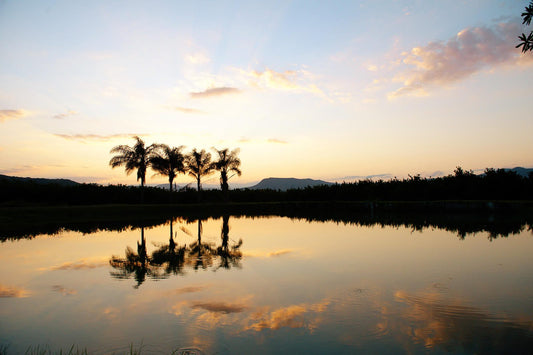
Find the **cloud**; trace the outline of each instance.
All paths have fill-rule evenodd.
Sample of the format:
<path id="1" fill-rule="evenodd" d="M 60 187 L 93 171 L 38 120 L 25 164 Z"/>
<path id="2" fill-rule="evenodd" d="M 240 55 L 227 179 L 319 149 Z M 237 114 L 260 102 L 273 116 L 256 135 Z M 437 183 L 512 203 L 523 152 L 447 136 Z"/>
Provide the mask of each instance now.
<path id="1" fill-rule="evenodd" d="M 72 289 L 67 289 L 60 285 L 55 285 L 51 287 L 54 292 L 56 292 L 60 293 L 64 296 L 74 295 L 77 294 L 77 291 Z"/>
<path id="2" fill-rule="evenodd" d="M 225 314 L 236 313 L 240 313 L 246 310 L 248 307 L 242 304 L 234 304 L 223 302 L 219 302 L 213 301 L 215 302 L 196 302 L 192 303 L 191 308 L 194 309 L 201 309 L 209 312 Z"/>
<path id="3" fill-rule="evenodd" d="M 29 296 L 29 292 L 24 289 L 20 288 L 5 286 L 0 284 L 0 298 L 24 298 Z"/>
<path id="4" fill-rule="evenodd" d="M 210 62 L 210 58 L 206 55 L 205 54 L 200 52 L 195 52 L 197 53 L 190 54 L 185 56 L 185 60 L 190 63 L 193 64 L 204 64 Z"/>
<path id="5" fill-rule="evenodd" d="M 57 114 L 53 116 L 53 118 L 58 119 L 63 119 L 68 117 L 71 116 L 78 114 L 79 112 L 71 110 L 70 110 L 65 113 Z"/>
<path id="6" fill-rule="evenodd" d="M 266 141 L 269 143 L 285 144 L 289 144 L 288 143 L 287 141 L 274 138 L 270 138 Z"/>
<path id="7" fill-rule="evenodd" d="M 394 79 L 403 82 L 403 86 L 387 96 L 391 98 L 408 95 L 415 96 L 426 96 L 430 88 L 437 86 L 445 86 L 463 80 L 480 71 L 505 64 L 513 65 L 533 62 L 530 57 L 522 56 L 515 48 L 517 35 L 521 30 L 519 25 L 513 22 L 495 24 L 490 27 L 477 27 L 467 28 L 461 31 L 454 37 L 444 42 L 433 42 L 421 47 L 416 47 L 407 52 L 403 53 L 403 63 L 411 68 Z"/>
<path id="8" fill-rule="evenodd" d="M 183 113 L 190 114 L 205 114 L 205 112 L 204 111 L 192 108 L 180 107 L 173 107 L 172 109 Z"/>
<path id="9" fill-rule="evenodd" d="M 324 95 L 323 91 L 316 86 L 317 85 L 308 82 L 312 79 L 312 74 L 305 70 L 300 70 L 296 71 L 292 70 L 288 70 L 283 72 L 277 72 L 267 68 L 262 72 L 256 71 L 244 72 L 250 79 L 250 86 L 280 90 L 303 92 L 308 92 L 321 95 Z"/>
<path id="10" fill-rule="evenodd" d="M 191 92 L 190 94 L 191 98 L 206 98 L 220 96 L 233 94 L 237 94 L 241 93 L 241 90 L 236 88 L 230 87 L 213 87 L 215 88 L 210 88 L 200 92 Z"/>
<path id="11" fill-rule="evenodd" d="M 21 109 L 14 110 L 6 109 L 4 110 L 0 110 L 0 122 L 4 122 L 8 120 L 12 120 L 19 119 L 25 117 L 29 115 L 29 112 Z"/>
<path id="12" fill-rule="evenodd" d="M 73 135 L 63 134 L 53 134 L 55 136 L 69 140 L 85 142 L 86 141 L 108 141 L 119 138 L 131 138 L 135 136 L 145 136 L 150 135 L 145 133 L 143 134 L 136 134 L 130 133 L 132 134 L 118 134 L 108 135 L 86 134 L 77 134 Z"/>

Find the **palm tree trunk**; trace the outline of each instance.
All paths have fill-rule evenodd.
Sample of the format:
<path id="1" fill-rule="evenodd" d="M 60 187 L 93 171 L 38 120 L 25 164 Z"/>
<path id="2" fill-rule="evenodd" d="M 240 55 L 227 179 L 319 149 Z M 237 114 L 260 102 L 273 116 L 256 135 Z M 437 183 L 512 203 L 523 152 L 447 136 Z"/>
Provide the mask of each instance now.
<path id="1" fill-rule="evenodd" d="M 199 176 L 197 179 L 197 184 L 198 202 L 202 201 L 201 200 L 201 184 Z"/>

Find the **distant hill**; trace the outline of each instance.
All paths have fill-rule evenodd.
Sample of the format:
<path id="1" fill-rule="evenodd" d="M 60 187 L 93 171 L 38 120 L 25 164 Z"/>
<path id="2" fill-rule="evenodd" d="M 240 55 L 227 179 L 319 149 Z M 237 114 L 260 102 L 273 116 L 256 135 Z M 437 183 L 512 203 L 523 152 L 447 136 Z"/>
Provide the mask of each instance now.
<path id="1" fill-rule="evenodd" d="M 40 184 L 46 185 L 47 184 L 54 184 L 66 186 L 74 186 L 80 184 L 76 182 L 68 179 L 55 179 L 39 178 L 21 177 L 2 175 L 0 173 L 0 180 L 6 180 L 16 182 L 22 182 Z"/>
<path id="2" fill-rule="evenodd" d="M 257 184 L 253 186 L 249 187 L 249 189 L 265 189 L 280 190 L 284 191 L 290 189 L 305 188 L 309 186 L 328 185 L 332 185 L 333 183 L 320 180 L 307 179 L 287 178 L 265 178 Z"/>
<path id="3" fill-rule="evenodd" d="M 533 168 L 526 168 L 520 167 L 516 167 L 511 169 L 506 169 L 504 170 L 509 170 L 514 172 L 521 176 L 526 177 L 528 177 L 530 173 L 532 173 L 533 172 Z"/>

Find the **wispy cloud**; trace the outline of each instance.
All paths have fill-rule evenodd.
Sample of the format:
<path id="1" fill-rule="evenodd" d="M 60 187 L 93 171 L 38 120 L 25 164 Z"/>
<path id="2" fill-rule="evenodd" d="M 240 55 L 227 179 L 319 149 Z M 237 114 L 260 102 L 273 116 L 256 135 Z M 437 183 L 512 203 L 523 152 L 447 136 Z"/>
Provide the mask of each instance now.
<path id="1" fill-rule="evenodd" d="M 12 120 L 19 119 L 25 117 L 29 115 L 29 112 L 25 110 L 21 109 L 14 110 L 10 109 L 3 109 L 5 110 L 0 110 L 0 122 L 4 122 L 8 120 Z"/>
<path id="2" fill-rule="evenodd" d="M 66 118 L 70 116 L 77 115 L 79 112 L 71 110 L 70 110 L 65 113 L 57 114 L 53 116 L 53 118 L 58 119 L 62 119 Z"/>
<path id="3" fill-rule="evenodd" d="M 190 94 L 191 98 L 207 98 L 221 96 L 226 95 L 237 94 L 241 93 L 241 90 L 237 88 L 231 87 L 213 87 L 215 88 L 210 88 L 200 92 L 191 92 Z"/>
<path id="4" fill-rule="evenodd" d="M 281 250 L 269 253 L 268 256 L 271 257 L 275 257 L 285 255 L 290 253 L 294 251 L 290 250 L 291 249 L 283 249 L 285 250 Z"/>
<path id="5" fill-rule="evenodd" d="M 252 86 L 271 89 L 302 92 L 308 92 L 316 94 L 323 95 L 323 91 L 314 84 L 310 82 L 313 75 L 305 70 L 289 70 L 282 72 L 277 72 L 268 68 L 261 72 L 253 70 L 248 72 L 244 72 L 250 79 L 250 85 Z"/>
<path id="6" fill-rule="evenodd" d="M 0 298 L 21 298 L 28 297 L 30 293 L 26 290 L 21 288 L 5 286 L 0 284 Z"/>
<path id="7" fill-rule="evenodd" d="M 198 109 L 183 107 L 172 107 L 173 110 L 188 114 L 204 114 L 207 112 Z"/>
<path id="8" fill-rule="evenodd" d="M 445 86 L 463 80 L 480 71 L 505 64 L 517 64 L 527 62 L 532 63 L 532 59 L 522 55 L 514 48 L 517 35 L 521 30 L 519 25 L 514 22 L 501 23 L 488 27 L 477 27 L 467 28 L 461 31 L 455 36 L 444 42 L 433 42 L 421 47 L 416 47 L 407 52 L 403 52 L 403 64 L 412 68 L 395 77 L 397 81 L 401 81 L 404 85 L 388 95 L 389 99 L 405 95 L 420 96 L 428 95 L 430 88 L 437 86 Z"/>
<path id="9" fill-rule="evenodd" d="M 284 144 L 288 144 L 288 142 L 284 140 L 274 138 L 270 138 L 266 141 L 269 143 Z"/>
<path id="10" fill-rule="evenodd" d="M 63 134 L 54 134 L 55 136 L 69 140 L 76 141 L 84 142 L 89 141 L 108 141 L 113 140 L 119 138 L 131 138 L 135 136 L 145 136 L 150 135 L 145 133 L 141 134 L 137 133 L 137 134 L 130 133 L 132 134 L 117 134 L 109 135 L 87 134 L 77 134 L 73 135 Z"/>
<path id="11" fill-rule="evenodd" d="M 185 60 L 189 63 L 194 64 L 203 64 L 208 63 L 210 62 L 210 58 L 205 54 L 201 52 L 194 52 L 196 53 L 189 54 L 185 56 Z"/>

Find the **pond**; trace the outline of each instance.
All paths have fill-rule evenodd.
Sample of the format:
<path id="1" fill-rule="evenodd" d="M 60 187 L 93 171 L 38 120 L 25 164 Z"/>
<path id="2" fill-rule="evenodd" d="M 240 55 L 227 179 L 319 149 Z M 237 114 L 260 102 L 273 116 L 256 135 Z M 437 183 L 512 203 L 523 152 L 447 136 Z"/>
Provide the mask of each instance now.
<path id="1" fill-rule="evenodd" d="M 133 348 L 145 354 L 158 353 L 238 354 L 247 353 L 347 353 L 452 353 L 477 354 L 532 353 L 533 347 L 533 237 L 530 224 L 520 224 L 504 231 L 470 226 L 465 230 L 428 223 L 421 225 L 393 222 L 322 221 L 275 216 L 265 217 L 224 216 L 219 218 L 194 219 L 177 217 L 158 225 L 135 227 L 98 228 L 86 231 L 64 228 L 49 234 L 30 234 L 2 239 L 0 246 L 0 343 L 4 353 L 17 354 L 36 348 L 66 351 L 73 345 L 94 354 L 129 353 Z"/>

